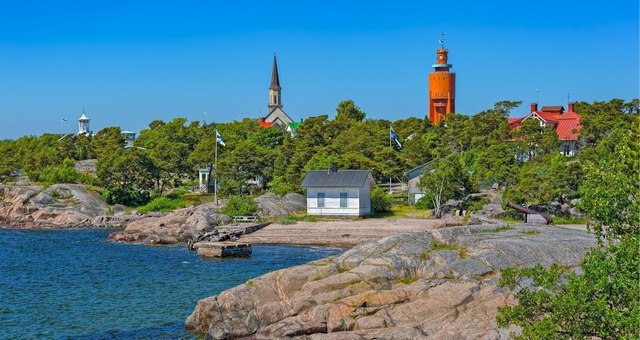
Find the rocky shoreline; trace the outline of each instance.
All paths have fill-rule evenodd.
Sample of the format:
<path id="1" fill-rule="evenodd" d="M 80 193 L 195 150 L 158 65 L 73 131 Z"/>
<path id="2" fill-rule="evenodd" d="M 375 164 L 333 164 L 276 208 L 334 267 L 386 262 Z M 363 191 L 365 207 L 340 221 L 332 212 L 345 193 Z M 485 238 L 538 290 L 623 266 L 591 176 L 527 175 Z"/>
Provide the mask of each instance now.
<path id="1" fill-rule="evenodd" d="M 508 339 L 510 330 L 499 329 L 494 319 L 499 307 L 516 302 L 512 291 L 497 286 L 501 268 L 509 267 L 560 264 L 571 268 L 577 266 L 588 249 L 596 243 L 593 236 L 583 231 L 525 224 L 512 226 L 501 225 L 452 227 L 394 236 L 356 246 L 341 255 L 266 274 L 214 296 L 200 300 L 193 312 L 185 322 L 187 329 L 205 334 L 208 339 L 252 337 L 257 338 L 274 338 L 291 337 L 305 339 L 369 339 L 378 338 L 411 339 L 421 338 Z"/>
<path id="2" fill-rule="evenodd" d="M 124 230 L 112 233 L 109 237 L 109 241 L 150 244 L 169 244 L 182 243 L 189 244 L 200 241 L 217 241 L 234 240 L 246 233 L 255 230 L 241 227 L 228 226 L 231 220 L 228 216 L 219 213 L 220 206 L 210 203 L 176 210 L 170 213 L 155 212 L 142 215 L 128 212 L 126 207 L 118 205 L 109 206 L 100 198 L 98 193 L 81 184 L 57 184 L 46 187 L 32 183 L 25 176 L 16 182 L 0 186 L 0 225 L 10 228 L 29 229 L 115 228 Z M 271 194 L 266 194 L 256 198 L 260 216 L 280 216 L 299 212 L 304 207 L 305 201 L 304 197 L 298 194 L 289 194 L 282 197 Z M 217 228 L 224 224 L 226 228 Z"/>

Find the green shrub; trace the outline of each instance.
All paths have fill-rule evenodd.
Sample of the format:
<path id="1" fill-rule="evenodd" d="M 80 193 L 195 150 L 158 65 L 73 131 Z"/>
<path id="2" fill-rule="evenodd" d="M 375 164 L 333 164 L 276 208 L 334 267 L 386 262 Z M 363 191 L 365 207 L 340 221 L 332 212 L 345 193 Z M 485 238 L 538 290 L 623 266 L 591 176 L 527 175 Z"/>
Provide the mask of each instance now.
<path id="1" fill-rule="evenodd" d="M 185 200 L 181 198 L 157 197 L 147 204 L 137 209 L 139 214 L 145 214 L 149 212 L 170 212 L 174 210 L 188 206 L 191 202 Z"/>
<path id="2" fill-rule="evenodd" d="M 44 168 L 41 172 L 38 179 L 43 182 L 48 184 L 67 183 L 76 183 L 78 179 L 79 175 L 75 169 L 75 165 L 74 161 L 69 159 L 65 159 L 62 164 L 55 166 L 49 166 Z"/>
<path id="3" fill-rule="evenodd" d="M 301 189 L 289 183 L 286 183 L 282 177 L 276 177 L 268 183 L 268 191 L 280 196 L 286 195 L 286 194 L 294 192 L 299 192 Z"/>
<path id="4" fill-rule="evenodd" d="M 50 185 L 52 184 L 69 183 L 79 183 L 96 186 L 101 184 L 99 179 L 84 173 L 79 172 L 75 170 L 75 162 L 70 159 L 65 159 L 61 165 L 45 167 L 39 174 L 37 180 Z"/>
<path id="5" fill-rule="evenodd" d="M 256 214 L 257 210 L 257 206 L 253 200 L 252 197 L 243 195 L 241 196 L 229 196 L 225 207 L 222 211 L 223 214 L 230 216 L 251 216 Z"/>
<path id="6" fill-rule="evenodd" d="M 518 305 L 500 307 L 497 319 L 499 327 L 506 327 L 513 324 L 521 327 L 522 331 L 520 335 L 511 335 L 517 339 L 589 339 L 593 338 L 608 339 L 637 339 L 640 335 L 640 286 L 638 282 L 640 263 L 640 242 L 637 237 L 625 237 L 617 244 L 602 245 L 589 251 L 581 263 L 581 276 L 555 263 L 548 270 L 539 265 L 528 268 L 502 268 L 499 286 L 506 286 L 513 290 L 516 286 L 521 288 L 517 294 Z"/>
<path id="7" fill-rule="evenodd" d="M 143 205 L 148 203 L 150 199 L 149 193 L 141 191 L 130 190 L 116 189 L 115 188 L 111 189 L 107 188 L 102 191 L 102 197 L 107 203 L 111 205 L 116 204 L 120 204 L 128 206 L 138 206 Z"/>
<path id="8" fill-rule="evenodd" d="M 489 203 L 489 200 L 485 198 L 481 197 L 476 197 L 468 201 L 463 203 L 463 210 L 465 210 L 469 212 L 473 212 L 481 210 L 485 204 Z"/>
<path id="9" fill-rule="evenodd" d="M 176 189 L 164 196 L 170 199 L 175 199 L 182 198 L 182 196 L 188 193 L 188 191 L 186 190 Z"/>
<path id="10" fill-rule="evenodd" d="M 418 200 L 415 204 L 416 209 L 422 210 L 426 210 L 433 209 L 433 204 L 431 200 L 428 197 L 424 196 Z"/>
<path id="11" fill-rule="evenodd" d="M 373 213 L 378 213 L 387 212 L 391 210 L 392 202 L 392 197 L 384 192 L 385 191 L 379 188 L 374 188 L 371 192 L 371 205 Z"/>

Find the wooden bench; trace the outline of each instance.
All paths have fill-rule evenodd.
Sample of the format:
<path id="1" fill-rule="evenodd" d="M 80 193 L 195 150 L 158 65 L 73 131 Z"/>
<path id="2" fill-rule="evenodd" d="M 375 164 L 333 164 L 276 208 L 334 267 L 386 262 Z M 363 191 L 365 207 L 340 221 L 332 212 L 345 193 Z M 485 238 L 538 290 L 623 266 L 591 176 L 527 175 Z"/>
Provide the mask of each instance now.
<path id="1" fill-rule="evenodd" d="M 254 223 L 258 222 L 258 216 L 233 216 L 233 221 L 236 226 L 239 223 Z"/>

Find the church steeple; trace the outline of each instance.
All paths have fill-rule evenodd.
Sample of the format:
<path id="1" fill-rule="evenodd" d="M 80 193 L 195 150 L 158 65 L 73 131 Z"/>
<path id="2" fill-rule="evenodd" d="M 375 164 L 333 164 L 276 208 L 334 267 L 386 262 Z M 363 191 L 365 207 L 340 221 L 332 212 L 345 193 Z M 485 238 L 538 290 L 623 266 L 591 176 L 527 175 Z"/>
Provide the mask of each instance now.
<path id="1" fill-rule="evenodd" d="M 271 84 L 269 88 L 269 103 L 268 107 L 270 111 L 276 108 L 282 108 L 281 95 L 281 87 L 279 81 L 279 77 L 276 56 L 274 52 L 273 66 L 272 71 Z"/>

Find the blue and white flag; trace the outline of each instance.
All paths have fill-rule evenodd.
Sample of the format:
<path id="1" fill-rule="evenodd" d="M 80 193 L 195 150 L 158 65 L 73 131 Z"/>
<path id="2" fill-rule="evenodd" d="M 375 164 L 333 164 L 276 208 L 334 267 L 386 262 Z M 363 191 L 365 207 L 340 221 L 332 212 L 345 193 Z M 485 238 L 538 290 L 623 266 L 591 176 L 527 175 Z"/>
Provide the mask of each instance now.
<path id="1" fill-rule="evenodd" d="M 390 126 L 390 138 L 400 147 L 402 147 L 402 145 L 399 140 L 398 137 L 393 129 L 391 125 Z"/>
<path id="2" fill-rule="evenodd" d="M 221 136 L 218 132 L 216 128 L 215 133 L 216 131 L 216 139 L 217 143 L 221 144 L 222 146 L 226 146 Z"/>

